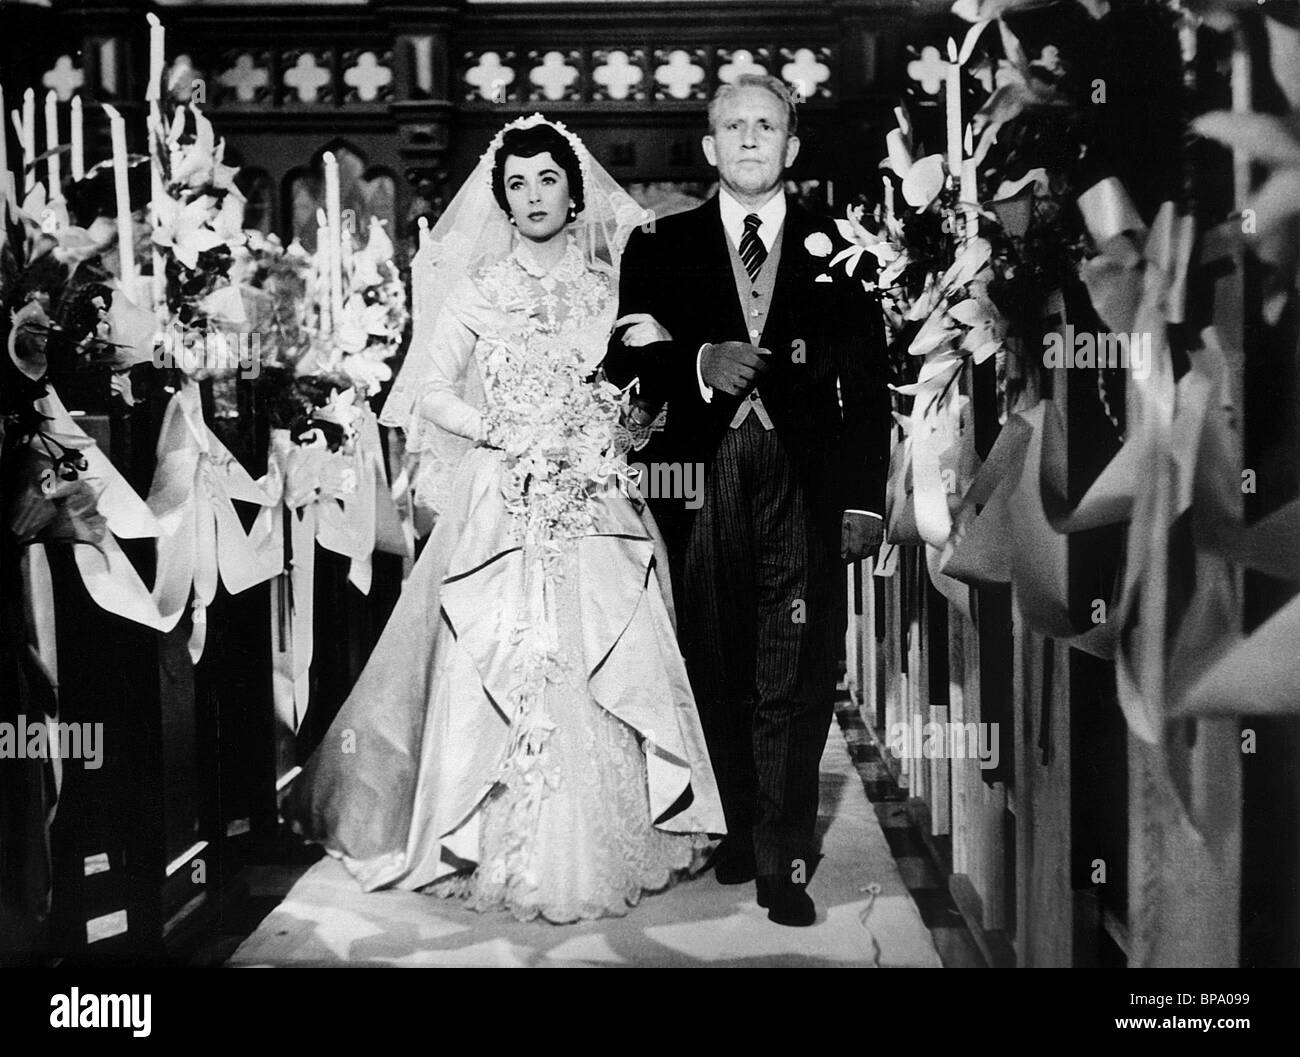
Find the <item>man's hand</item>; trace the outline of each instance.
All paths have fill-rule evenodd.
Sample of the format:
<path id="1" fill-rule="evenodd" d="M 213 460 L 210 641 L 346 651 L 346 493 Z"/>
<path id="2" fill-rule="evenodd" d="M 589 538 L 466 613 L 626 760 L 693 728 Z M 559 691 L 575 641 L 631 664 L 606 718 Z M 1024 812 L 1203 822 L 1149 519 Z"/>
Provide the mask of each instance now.
<path id="1" fill-rule="evenodd" d="M 768 368 L 768 351 L 748 343 L 729 341 L 706 345 L 700 353 L 700 373 L 705 384 L 730 395 L 742 395 Z"/>
<path id="2" fill-rule="evenodd" d="M 615 328 L 629 324 L 628 328 L 622 335 L 620 340 L 625 346 L 636 347 L 672 340 L 671 334 L 649 313 L 631 313 L 618 318 L 614 324 Z"/>
<path id="3" fill-rule="evenodd" d="M 874 556 L 883 542 L 884 532 L 884 523 L 882 519 L 857 512 L 845 512 L 842 517 L 841 558 L 847 562 L 858 561 L 870 556 Z"/>

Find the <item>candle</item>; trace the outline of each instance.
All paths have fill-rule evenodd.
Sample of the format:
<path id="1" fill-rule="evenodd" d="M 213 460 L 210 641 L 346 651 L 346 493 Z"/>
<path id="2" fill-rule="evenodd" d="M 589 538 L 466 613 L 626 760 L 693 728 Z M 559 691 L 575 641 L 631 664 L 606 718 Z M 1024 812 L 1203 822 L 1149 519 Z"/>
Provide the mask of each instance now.
<path id="1" fill-rule="evenodd" d="M 946 90 L 947 144 L 948 167 L 951 178 L 955 181 L 960 178 L 962 161 L 962 132 L 960 67 L 957 61 L 958 53 L 955 41 L 950 37 L 947 42 L 949 61 L 945 78 Z"/>
<path id="2" fill-rule="evenodd" d="M 3 87 L 0 85 L 0 198 L 7 202 L 12 202 L 12 187 L 7 154 L 7 133 L 2 123 L 5 112 Z M 4 209 L 0 206 L 0 221 L 4 216 Z"/>
<path id="3" fill-rule="evenodd" d="M 1231 108 L 1234 113 L 1249 113 L 1252 106 L 1252 72 L 1249 45 L 1244 33 L 1238 30 L 1235 35 L 1231 64 Z M 1251 163 L 1248 155 L 1237 147 L 1233 149 L 1234 195 L 1237 208 L 1241 209 L 1249 195 L 1251 187 Z"/>
<path id="4" fill-rule="evenodd" d="M 894 219 L 895 209 L 894 189 L 893 184 L 887 175 L 882 177 L 883 188 L 884 218 L 887 223 L 892 223 Z"/>
<path id="5" fill-rule="evenodd" d="M 77 95 L 71 100 L 71 174 L 74 181 L 80 181 L 84 176 L 84 145 L 83 106 L 81 96 Z"/>
<path id="6" fill-rule="evenodd" d="M 146 17 L 150 27 L 150 54 L 149 77 L 145 99 L 152 102 L 160 100 L 164 68 L 165 28 L 155 14 L 149 12 Z"/>
<path id="7" fill-rule="evenodd" d="M 965 138 L 965 152 L 966 156 L 961 168 L 960 199 L 965 219 L 964 232 L 967 237 L 974 235 L 978 220 L 976 213 L 978 197 L 976 163 L 973 157 L 973 135 L 971 129 L 967 128 Z"/>
<path id="8" fill-rule="evenodd" d="M 53 89 L 46 94 L 44 111 L 46 139 L 46 148 L 49 153 L 47 159 L 47 177 L 48 201 L 61 197 L 61 160 L 57 150 L 59 143 L 57 95 Z"/>
<path id="9" fill-rule="evenodd" d="M 314 258 L 315 268 L 315 291 L 320 317 L 320 329 L 325 333 L 333 329 L 330 315 L 329 266 L 329 245 L 328 222 L 325 210 L 318 208 L 317 213 L 318 228 L 316 253 Z"/>
<path id="10" fill-rule="evenodd" d="M 150 164 L 150 195 L 149 216 L 152 229 L 156 231 L 160 225 L 159 206 L 166 194 L 163 178 L 162 162 L 159 153 L 159 143 L 163 130 L 162 118 L 159 103 L 155 100 L 149 103 L 149 117 L 148 121 Z M 165 267 L 161 251 L 155 246 L 152 251 L 151 295 L 153 308 L 157 312 L 165 312 Z"/>
<path id="11" fill-rule="evenodd" d="M 115 186 L 121 281 L 128 298 L 134 301 L 137 296 L 137 274 L 134 256 L 134 229 L 130 203 L 125 123 L 118 111 L 108 103 L 104 103 L 103 108 L 110 121 L 111 140 Z"/>
<path id="12" fill-rule="evenodd" d="M 35 144 L 35 98 L 33 89 L 29 88 L 24 92 L 20 140 L 23 149 L 24 181 L 24 195 L 35 186 L 35 171 L 34 160 L 36 155 Z"/>
<path id="13" fill-rule="evenodd" d="M 326 190 L 327 240 L 327 258 L 328 265 L 330 310 L 333 326 L 337 326 L 342 317 L 342 285 L 340 252 L 341 216 L 339 174 L 337 158 L 332 152 L 326 152 L 323 156 Z"/>

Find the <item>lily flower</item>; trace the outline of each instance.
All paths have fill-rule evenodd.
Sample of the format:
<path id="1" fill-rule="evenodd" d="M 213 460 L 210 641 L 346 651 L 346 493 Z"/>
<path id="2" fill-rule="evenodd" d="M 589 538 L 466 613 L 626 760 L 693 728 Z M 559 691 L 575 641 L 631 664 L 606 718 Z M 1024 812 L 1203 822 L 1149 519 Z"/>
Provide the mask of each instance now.
<path id="1" fill-rule="evenodd" d="M 862 206 L 849 206 L 845 218 L 835 220 L 838 232 L 851 244 L 833 257 L 827 266 L 827 270 L 844 261 L 846 274 L 853 276 L 863 256 L 871 246 L 886 240 L 881 236 L 869 232 L 862 226 L 861 221 L 865 211 Z"/>
<path id="2" fill-rule="evenodd" d="M 198 254 L 223 244 L 223 240 L 209 225 L 216 207 L 216 201 L 211 196 L 203 195 L 184 205 L 167 195 L 162 195 L 155 202 L 158 212 L 159 225 L 154 231 L 152 237 L 155 244 L 172 250 L 177 260 L 191 270 L 196 269 Z"/>

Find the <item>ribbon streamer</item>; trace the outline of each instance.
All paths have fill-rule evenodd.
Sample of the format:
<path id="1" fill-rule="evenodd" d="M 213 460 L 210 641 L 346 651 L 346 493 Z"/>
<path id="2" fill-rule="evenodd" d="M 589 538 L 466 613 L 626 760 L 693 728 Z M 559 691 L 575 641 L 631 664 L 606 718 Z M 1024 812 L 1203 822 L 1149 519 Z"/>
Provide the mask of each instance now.
<path id="1" fill-rule="evenodd" d="M 107 530 L 95 546 L 74 546 L 72 553 L 88 593 L 98 606 L 116 615 L 154 629 L 162 629 L 164 623 L 155 603 L 136 570 L 118 544 L 116 538 L 145 538 L 159 536 L 160 527 L 149 508 L 95 442 L 75 422 L 52 387 L 47 386 L 47 394 L 35 403 L 36 410 L 48 420 L 46 431 L 67 441 L 67 446 L 77 448 L 88 465 L 82 476 L 89 481 L 95 481 L 100 490 L 96 500 L 97 513 L 104 518 Z"/>
<path id="2" fill-rule="evenodd" d="M 195 664 L 202 657 L 206 636 L 206 608 L 214 598 L 219 580 L 232 595 L 268 580 L 281 571 L 281 557 L 270 548 L 257 543 L 244 529 L 232 501 L 238 500 L 266 508 L 274 503 L 224 446 L 203 421 L 198 386 L 185 383 L 167 406 L 157 445 L 157 464 L 147 503 L 160 525 L 157 574 L 153 594 L 166 632 L 175 627 L 193 595 L 193 625 L 188 647 Z"/>
<path id="3" fill-rule="evenodd" d="M 310 695 L 310 667 L 313 655 L 315 544 L 350 558 L 349 582 L 368 595 L 372 580 L 372 556 L 375 549 L 408 557 L 413 554 L 413 540 L 389 485 L 375 415 L 366 407 L 359 421 L 357 437 L 351 452 L 330 452 L 327 448 L 294 444 L 287 430 L 273 430 L 268 474 L 261 483 L 275 505 L 261 513 L 255 534 L 259 547 L 273 554 L 285 554 L 284 523 L 286 509 L 290 526 L 285 589 L 274 593 L 271 620 L 275 644 L 273 682 L 277 713 L 288 728 L 297 731 L 308 707 Z"/>

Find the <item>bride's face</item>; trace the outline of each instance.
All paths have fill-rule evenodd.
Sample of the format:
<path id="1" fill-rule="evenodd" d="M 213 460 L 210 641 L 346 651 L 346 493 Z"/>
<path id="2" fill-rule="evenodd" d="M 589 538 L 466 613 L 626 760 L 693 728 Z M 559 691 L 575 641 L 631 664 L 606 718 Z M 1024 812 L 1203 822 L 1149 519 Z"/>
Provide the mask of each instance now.
<path id="1" fill-rule="evenodd" d="M 563 168 L 547 152 L 530 157 L 509 156 L 505 161 L 503 182 L 507 201 L 516 226 L 522 235 L 535 241 L 548 241 L 564 228 L 571 203 L 567 176 Z"/>

